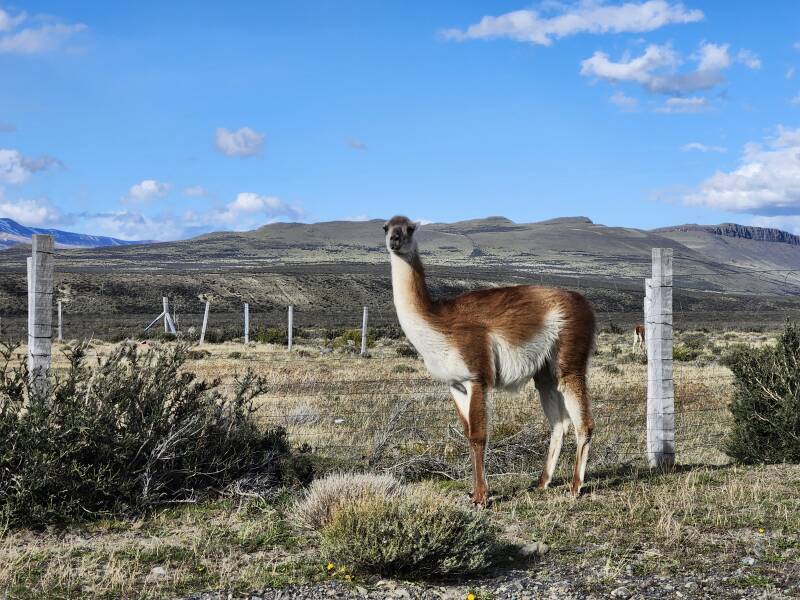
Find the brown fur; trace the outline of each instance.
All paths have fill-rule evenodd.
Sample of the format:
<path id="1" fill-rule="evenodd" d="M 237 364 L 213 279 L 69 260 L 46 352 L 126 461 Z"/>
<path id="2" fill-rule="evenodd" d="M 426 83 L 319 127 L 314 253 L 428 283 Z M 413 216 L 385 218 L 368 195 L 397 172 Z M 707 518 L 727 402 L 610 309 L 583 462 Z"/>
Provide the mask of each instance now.
<path id="1" fill-rule="evenodd" d="M 582 464 L 584 468 L 593 426 L 586 382 L 588 362 L 593 349 L 595 326 L 595 318 L 590 304 L 582 295 L 571 291 L 527 285 L 471 291 L 449 299 L 432 299 L 426 284 L 424 268 L 416 250 L 405 251 L 402 241 L 411 239 L 416 226 L 404 217 L 393 217 L 384 227 L 390 240 L 396 239 L 398 254 L 411 266 L 410 297 L 418 314 L 422 316 L 429 326 L 444 335 L 450 344 L 457 349 L 473 376 L 468 417 L 459 414 L 465 434 L 469 441 L 473 466 L 473 500 L 484 505 L 488 498 L 484 469 L 484 456 L 487 440 L 487 399 L 497 380 L 489 333 L 497 333 L 514 346 L 524 345 L 543 329 L 546 315 L 557 306 L 563 319 L 555 351 L 534 378 L 545 403 L 544 394 L 557 387 L 573 399 L 570 415 L 563 414 L 566 409 L 561 409 L 559 428 L 565 418 L 573 418 L 579 440 L 571 489 L 574 495 L 578 494 L 583 481 Z M 545 488 L 552 475 L 552 460 L 556 460 L 562 441 L 551 441 L 551 451 L 556 457 L 547 463 L 539 484 Z"/>

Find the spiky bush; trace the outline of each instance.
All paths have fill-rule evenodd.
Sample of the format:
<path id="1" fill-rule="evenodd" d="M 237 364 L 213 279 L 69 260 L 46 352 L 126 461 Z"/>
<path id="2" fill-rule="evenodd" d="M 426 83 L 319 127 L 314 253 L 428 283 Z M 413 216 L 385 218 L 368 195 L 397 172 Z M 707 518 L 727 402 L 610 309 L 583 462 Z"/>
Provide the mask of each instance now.
<path id="1" fill-rule="evenodd" d="M 729 366 L 735 377 L 735 392 L 730 407 L 734 420 L 734 425 L 726 444 L 727 453 L 739 461 L 750 464 L 755 463 L 800 462 L 800 326 L 794 322 L 788 322 L 776 345 L 746 350 L 740 349 L 729 357 Z"/>
<path id="2" fill-rule="evenodd" d="M 256 479 L 265 485 L 279 483 L 289 449 L 284 430 L 262 431 L 253 418 L 251 400 L 262 389 L 261 381 L 250 373 L 241 379 L 230 397 L 222 397 L 216 381 L 201 381 L 182 368 L 190 351 L 184 344 L 141 351 L 134 344 L 124 344 L 90 367 L 82 344 L 66 350 L 69 366 L 65 376 L 53 382 L 47 395 L 29 394 L 25 365 L 15 366 L 10 347 L 0 353 L 0 517 L 13 524 L 44 524 L 140 510 L 166 502 L 191 501 L 244 479 Z"/>
<path id="3" fill-rule="evenodd" d="M 393 498 L 369 497 L 341 506 L 334 512 L 330 521 L 321 531 L 321 551 L 327 560 L 346 565 L 357 572 L 376 573 L 385 576 L 397 575 L 422 578 L 434 576 L 481 572 L 491 566 L 498 547 L 497 532 L 484 513 L 453 504 L 452 499 L 419 492 Z"/>
<path id="4" fill-rule="evenodd" d="M 302 499 L 297 502 L 293 511 L 293 520 L 298 527 L 310 531 L 318 531 L 327 525 L 335 511 L 342 506 L 366 499 L 381 498 L 394 498 L 404 493 L 404 489 L 400 482 L 392 476 L 368 473 L 335 473 L 313 481 Z"/>

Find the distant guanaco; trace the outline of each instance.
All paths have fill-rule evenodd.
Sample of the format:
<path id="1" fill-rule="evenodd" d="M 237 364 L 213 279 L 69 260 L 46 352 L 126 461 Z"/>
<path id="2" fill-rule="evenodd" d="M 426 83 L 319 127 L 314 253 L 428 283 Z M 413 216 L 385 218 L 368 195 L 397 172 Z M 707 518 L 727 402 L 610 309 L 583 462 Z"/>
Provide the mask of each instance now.
<path id="1" fill-rule="evenodd" d="M 587 385 L 587 371 L 594 344 L 595 318 L 590 303 L 581 295 L 573 291 L 525 285 L 471 291 L 450 299 L 431 299 L 415 236 L 419 225 L 403 216 L 395 216 L 384 224 L 386 248 L 390 252 L 394 304 L 400 324 L 407 337 L 421 355 L 429 372 L 434 378 L 448 383 L 465 435 L 469 441 L 473 471 L 472 502 L 486 506 L 489 496 L 484 465 L 488 434 L 488 405 L 492 389 L 517 389 L 533 378 L 551 429 L 549 448 L 538 484 L 541 489 L 549 486 L 571 419 L 577 440 L 577 450 L 570 491 L 577 498 L 583 485 L 594 424 Z"/>
<path id="2" fill-rule="evenodd" d="M 640 324 L 636 324 L 634 328 L 633 339 L 633 345 L 632 350 L 634 353 L 639 345 L 644 349 L 645 337 L 645 329 L 644 325 Z"/>

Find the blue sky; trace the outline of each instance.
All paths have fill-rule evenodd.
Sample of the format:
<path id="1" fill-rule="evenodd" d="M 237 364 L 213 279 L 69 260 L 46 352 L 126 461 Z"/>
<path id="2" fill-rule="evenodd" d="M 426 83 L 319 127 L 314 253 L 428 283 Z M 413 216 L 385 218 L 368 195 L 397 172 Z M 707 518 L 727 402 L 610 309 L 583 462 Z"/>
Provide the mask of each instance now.
<path id="1" fill-rule="evenodd" d="M 346 218 L 377 218 L 402 213 L 428 221 L 449 221 L 500 214 L 521 222 L 581 214 L 603 224 L 649 228 L 687 222 L 735 221 L 800 230 L 800 3 L 790 0 L 766 3 L 641 0 L 625 2 L 301 2 L 201 3 L 30 2 L 11 4 L 0 2 L 0 214 L 33 226 L 50 226 L 133 239 L 176 239 L 215 229 L 247 230 L 275 220 L 319 221 Z"/>

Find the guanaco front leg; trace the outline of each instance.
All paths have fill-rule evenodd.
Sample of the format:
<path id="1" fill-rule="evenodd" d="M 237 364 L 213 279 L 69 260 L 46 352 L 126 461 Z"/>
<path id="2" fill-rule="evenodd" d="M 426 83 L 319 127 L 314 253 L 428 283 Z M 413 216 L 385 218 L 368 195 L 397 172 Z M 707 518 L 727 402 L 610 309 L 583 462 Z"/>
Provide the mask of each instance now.
<path id="1" fill-rule="evenodd" d="M 450 389 L 456 405 L 466 438 L 468 439 L 472 465 L 473 484 L 472 491 L 472 499 L 475 504 L 486 505 L 488 500 L 488 488 L 485 471 L 485 458 L 488 428 L 488 416 L 487 405 L 488 387 L 480 382 L 465 381 L 450 385 Z"/>

